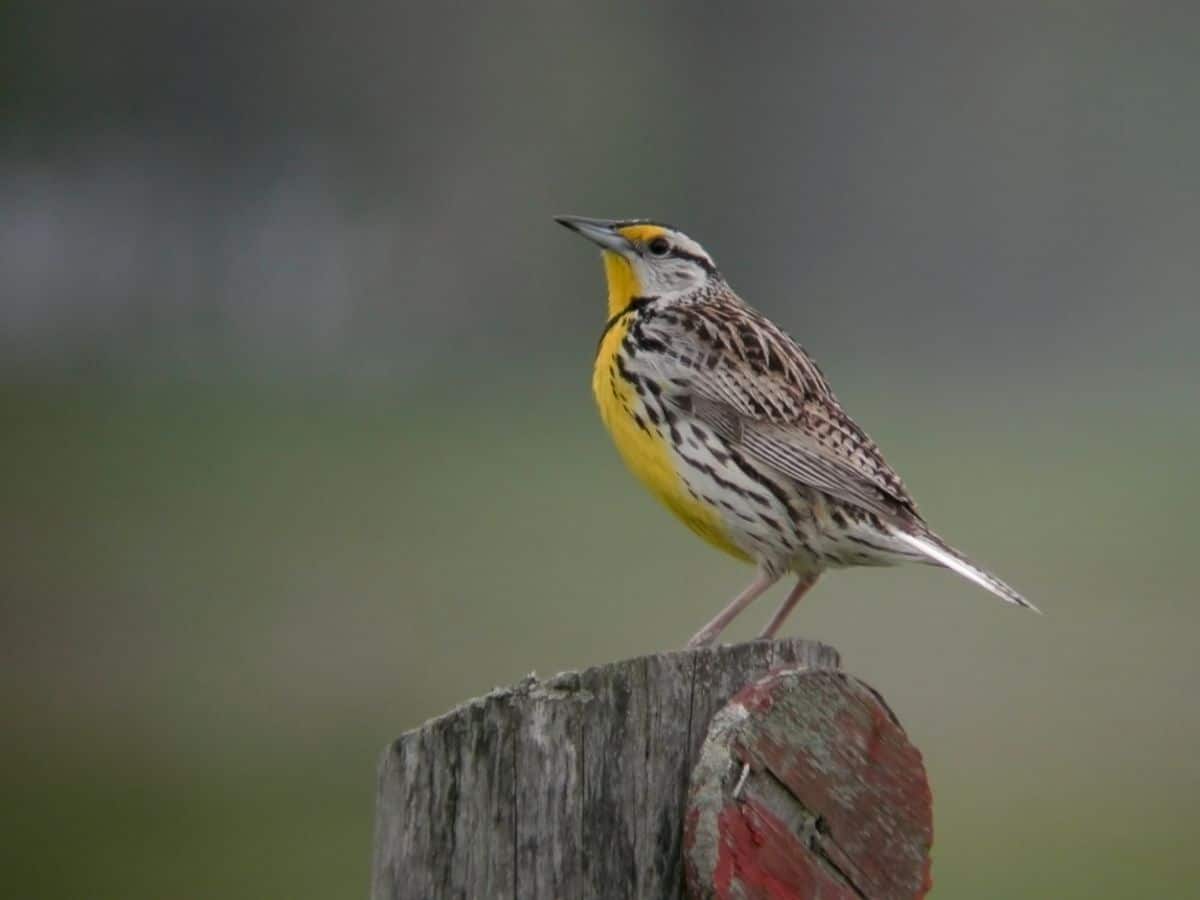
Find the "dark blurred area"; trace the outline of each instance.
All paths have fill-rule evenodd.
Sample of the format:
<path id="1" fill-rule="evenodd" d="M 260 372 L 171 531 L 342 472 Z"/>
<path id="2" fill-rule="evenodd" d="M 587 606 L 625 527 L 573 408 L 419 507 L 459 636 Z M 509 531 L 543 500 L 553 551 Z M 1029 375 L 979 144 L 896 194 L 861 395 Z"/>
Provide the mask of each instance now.
<path id="1" fill-rule="evenodd" d="M 388 739 L 492 685 L 678 645 L 740 586 L 747 572 L 694 541 L 625 474 L 590 408 L 590 361 L 605 309 L 599 260 L 550 221 L 555 213 L 666 219 L 705 243 L 735 287 L 814 352 L 848 408 L 882 445 L 937 529 L 1023 590 L 1047 616 L 1018 615 L 948 573 L 922 569 L 839 572 L 821 582 L 789 627 L 838 645 L 850 669 L 881 688 L 924 753 L 936 795 L 935 897 L 1186 897 L 1200 879 L 1192 799 L 1200 782 L 1191 514 L 1197 507 L 1200 178 L 1200 12 L 1121 3 L 964 5 L 410 4 L 120 1 L 0 5 L 0 537 L 7 552 L 0 579 L 0 769 L 9 893 L 24 897 L 358 897 L 367 891 L 375 760 Z M 755 634 L 774 596 L 739 620 L 731 638 Z"/>

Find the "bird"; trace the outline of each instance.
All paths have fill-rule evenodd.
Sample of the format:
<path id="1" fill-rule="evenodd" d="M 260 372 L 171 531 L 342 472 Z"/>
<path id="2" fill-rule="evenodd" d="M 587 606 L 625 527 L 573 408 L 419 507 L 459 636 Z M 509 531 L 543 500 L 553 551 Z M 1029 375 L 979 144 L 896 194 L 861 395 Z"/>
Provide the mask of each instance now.
<path id="1" fill-rule="evenodd" d="M 710 646 L 735 617 L 787 575 L 796 581 L 759 636 L 772 639 L 791 612 L 826 570 L 855 566 L 884 566 L 916 561 L 946 568 L 986 589 L 1010 605 L 1039 611 L 1021 594 L 946 542 L 927 525 L 910 493 L 868 434 L 845 412 L 821 370 L 801 345 L 737 295 L 721 274 L 707 250 L 677 228 L 651 219 L 612 220 L 557 215 L 555 221 L 600 247 L 607 284 L 607 315 L 594 359 L 592 387 L 601 418 L 629 470 L 682 521 L 706 542 L 755 567 L 755 578 L 690 639 L 688 647 Z"/>

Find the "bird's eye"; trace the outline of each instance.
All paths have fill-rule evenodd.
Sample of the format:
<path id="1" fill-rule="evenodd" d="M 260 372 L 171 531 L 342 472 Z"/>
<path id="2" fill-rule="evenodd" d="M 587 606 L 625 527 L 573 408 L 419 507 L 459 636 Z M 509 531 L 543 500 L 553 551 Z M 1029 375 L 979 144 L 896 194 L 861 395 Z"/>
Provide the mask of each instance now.
<path id="1" fill-rule="evenodd" d="M 664 237 L 657 237 L 648 243 L 648 249 L 652 255 L 661 257 L 666 255 L 670 249 L 670 244 Z"/>

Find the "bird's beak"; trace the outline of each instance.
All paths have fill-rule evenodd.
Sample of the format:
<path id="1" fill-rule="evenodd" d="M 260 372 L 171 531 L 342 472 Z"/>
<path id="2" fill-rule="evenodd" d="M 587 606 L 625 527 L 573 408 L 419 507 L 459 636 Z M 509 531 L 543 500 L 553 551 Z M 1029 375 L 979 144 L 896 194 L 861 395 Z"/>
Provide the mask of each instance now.
<path id="1" fill-rule="evenodd" d="M 616 230 L 621 223 L 617 221 L 571 216 L 556 216 L 555 221 L 567 228 L 576 232 L 606 250 L 623 254 L 633 250 L 633 244 Z"/>

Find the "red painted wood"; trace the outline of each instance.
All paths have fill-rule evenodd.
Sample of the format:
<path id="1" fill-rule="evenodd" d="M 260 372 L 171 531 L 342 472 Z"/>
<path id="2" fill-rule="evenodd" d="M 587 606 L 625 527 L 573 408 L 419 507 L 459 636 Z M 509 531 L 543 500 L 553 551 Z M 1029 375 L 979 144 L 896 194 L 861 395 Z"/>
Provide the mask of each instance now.
<path id="1" fill-rule="evenodd" d="M 854 891 L 837 879 L 808 853 L 806 845 L 779 819 L 759 804 L 750 801 L 737 808 L 727 807 L 720 813 L 718 825 L 722 835 L 713 881 L 717 896 L 723 898 L 739 897 L 750 900 L 857 900 Z"/>
<path id="2" fill-rule="evenodd" d="M 748 900 L 852 900 L 859 898 L 921 898 L 931 887 L 929 851 L 932 843 L 932 799 L 920 756 L 878 694 L 859 680 L 838 671 L 778 670 L 739 692 L 714 719 L 692 781 L 685 827 L 685 871 L 691 897 Z"/>

